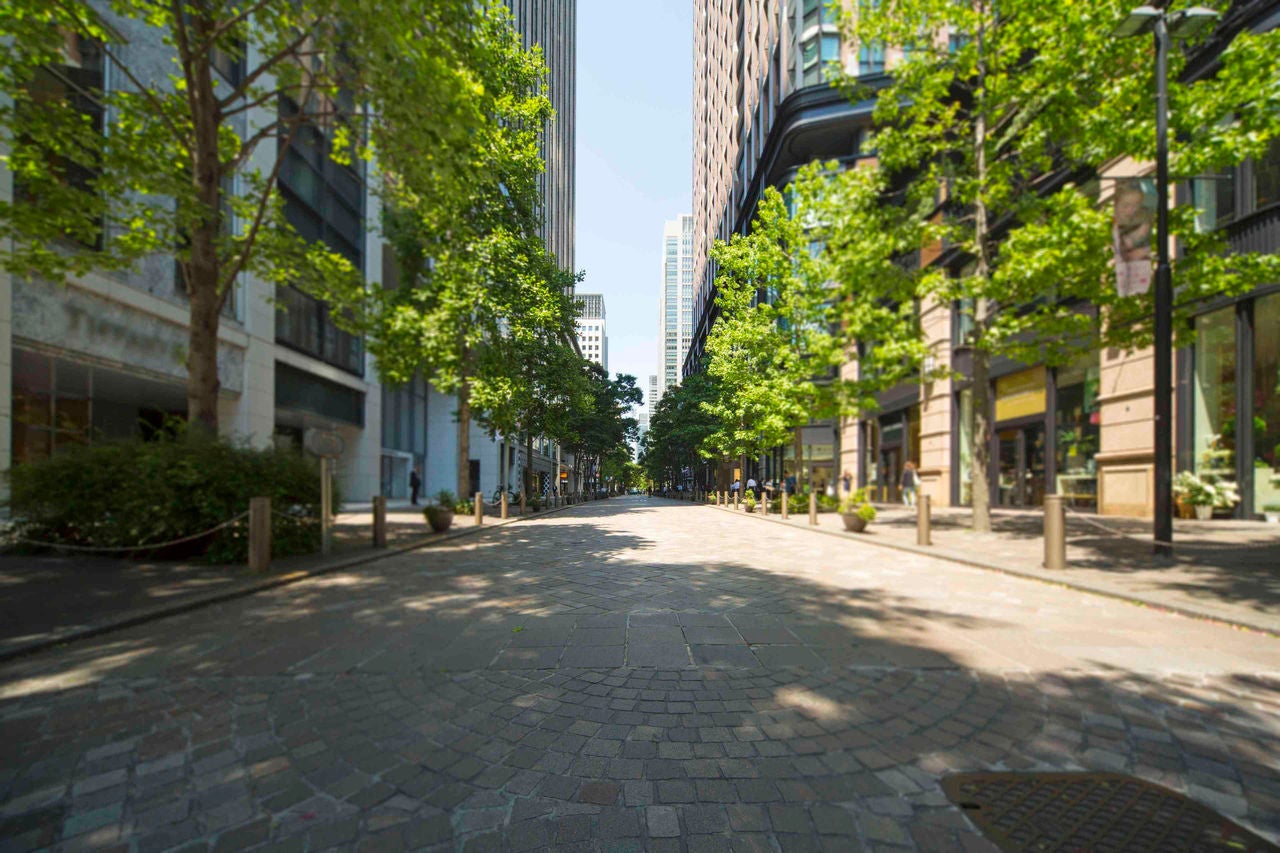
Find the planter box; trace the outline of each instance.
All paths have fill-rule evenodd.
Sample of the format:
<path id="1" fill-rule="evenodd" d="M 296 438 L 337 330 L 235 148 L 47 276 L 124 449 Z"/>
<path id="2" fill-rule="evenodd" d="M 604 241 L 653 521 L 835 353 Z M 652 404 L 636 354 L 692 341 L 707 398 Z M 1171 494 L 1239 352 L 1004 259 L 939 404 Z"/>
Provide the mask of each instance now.
<path id="1" fill-rule="evenodd" d="M 454 518 L 454 511 L 445 509 L 437 509 L 431 512 L 424 512 L 424 516 L 435 533 L 440 533 L 446 532 L 451 526 Z"/>
<path id="2" fill-rule="evenodd" d="M 856 513 L 842 513 L 841 516 L 845 530 L 849 532 L 862 532 L 866 529 L 868 522 Z"/>

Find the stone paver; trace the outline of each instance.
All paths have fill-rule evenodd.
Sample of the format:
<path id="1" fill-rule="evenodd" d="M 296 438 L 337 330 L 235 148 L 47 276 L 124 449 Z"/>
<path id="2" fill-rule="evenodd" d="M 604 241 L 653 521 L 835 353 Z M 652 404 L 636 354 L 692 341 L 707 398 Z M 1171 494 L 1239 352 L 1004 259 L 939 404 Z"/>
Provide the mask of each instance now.
<path id="1" fill-rule="evenodd" d="M 1183 791 L 1275 840 L 1280 834 L 1280 640 L 992 573 L 665 501 L 628 499 L 596 504 L 121 632 L 0 666 L 0 836 L 6 849 L 110 847 L 149 851 L 195 843 L 203 849 L 571 849 L 991 849 L 940 793 L 939 778 L 966 769 L 1119 769 Z"/>

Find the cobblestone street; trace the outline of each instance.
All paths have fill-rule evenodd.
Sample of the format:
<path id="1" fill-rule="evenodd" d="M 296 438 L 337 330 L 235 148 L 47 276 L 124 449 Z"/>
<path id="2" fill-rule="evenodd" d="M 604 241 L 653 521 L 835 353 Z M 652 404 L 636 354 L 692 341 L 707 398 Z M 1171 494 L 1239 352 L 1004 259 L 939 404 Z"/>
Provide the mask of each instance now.
<path id="1" fill-rule="evenodd" d="M 1187 794 L 1275 842 L 1280 835 L 1280 639 L 917 555 L 900 553 L 685 503 L 635 497 L 595 503 L 56 649 L 0 666 L 0 849 L 205 849 L 726 850 L 993 849 L 941 792 L 938 779 L 954 770 L 1086 768 L 1127 772 Z"/>

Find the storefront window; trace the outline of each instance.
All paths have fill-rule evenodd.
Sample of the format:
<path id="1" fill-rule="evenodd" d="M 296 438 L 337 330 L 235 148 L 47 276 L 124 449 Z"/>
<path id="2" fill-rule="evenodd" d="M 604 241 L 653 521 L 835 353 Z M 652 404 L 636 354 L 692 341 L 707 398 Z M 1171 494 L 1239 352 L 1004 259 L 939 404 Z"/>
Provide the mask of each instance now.
<path id="1" fill-rule="evenodd" d="M 1092 510 L 1097 510 L 1097 477 L 1095 457 L 1099 446 L 1100 432 L 1100 413 L 1097 404 L 1099 377 L 1098 355 L 1091 352 L 1069 366 L 1059 369 L 1056 378 L 1056 455 L 1057 465 L 1056 488 L 1070 506 Z"/>
<path id="2" fill-rule="evenodd" d="M 1236 390 L 1236 353 L 1235 308 L 1227 308 L 1198 317 L 1196 321 L 1196 339 L 1194 381 L 1194 433 L 1195 472 L 1199 475 L 1221 480 L 1235 480 Z"/>
<path id="3" fill-rule="evenodd" d="M 1263 512 L 1266 507 L 1280 505 L 1280 336 L 1274 333 L 1280 329 L 1280 292 L 1259 298 L 1254 305 L 1255 353 L 1252 387 L 1254 411 L 1254 512 Z"/>

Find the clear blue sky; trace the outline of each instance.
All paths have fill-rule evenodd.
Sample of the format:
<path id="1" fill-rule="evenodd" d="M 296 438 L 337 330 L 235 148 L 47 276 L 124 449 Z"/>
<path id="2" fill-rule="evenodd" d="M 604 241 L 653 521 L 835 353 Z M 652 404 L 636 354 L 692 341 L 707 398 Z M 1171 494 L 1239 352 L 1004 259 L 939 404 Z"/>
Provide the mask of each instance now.
<path id="1" fill-rule="evenodd" d="M 587 274 L 578 291 L 605 294 L 610 372 L 634 374 L 646 395 L 648 376 L 657 372 L 657 332 L 662 230 L 664 221 L 691 211 L 692 159 L 692 2 L 688 0 L 650 0 L 637 15 L 632 5 L 594 0 L 579 0 L 577 9 L 576 200 L 575 265 Z"/>

